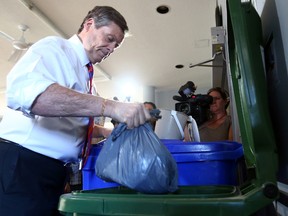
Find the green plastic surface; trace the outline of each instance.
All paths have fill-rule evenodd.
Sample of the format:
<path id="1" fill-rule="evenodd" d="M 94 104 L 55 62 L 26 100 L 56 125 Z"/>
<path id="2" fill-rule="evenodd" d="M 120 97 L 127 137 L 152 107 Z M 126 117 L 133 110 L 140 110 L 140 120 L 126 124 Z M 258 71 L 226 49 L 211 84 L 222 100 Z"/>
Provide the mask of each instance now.
<path id="1" fill-rule="evenodd" d="M 256 174 L 254 184 L 260 187 L 267 182 L 276 182 L 276 175 L 278 164 L 276 145 L 271 119 L 269 112 L 267 90 L 265 76 L 265 72 L 262 59 L 262 50 L 263 52 L 261 21 L 256 11 L 250 3 L 243 3 L 240 7 L 241 10 L 237 11 L 240 5 L 240 1 L 229 1 L 230 17 L 231 17 L 230 30 L 228 35 L 229 41 L 229 52 L 231 72 L 232 81 L 234 92 L 234 98 L 236 102 L 236 106 L 239 119 L 240 128 L 244 153 L 248 168 L 252 170 Z"/>
<path id="2" fill-rule="evenodd" d="M 259 200 L 261 196 L 261 189 L 252 188 L 242 195 L 238 187 L 230 186 L 182 186 L 177 193 L 162 195 L 157 195 L 141 194 L 129 189 L 123 187 L 82 191 L 78 191 L 68 194 L 62 195 L 59 205 L 59 209 L 65 216 L 104 215 L 116 215 L 120 216 L 129 215 L 173 215 L 177 216 L 194 215 L 200 216 L 215 215 L 234 215 L 232 216 L 248 215 L 252 212 L 250 206 L 257 209 L 261 207 Z M 269 203 L 270 200 L 266 198 L 265 202 Z"/>

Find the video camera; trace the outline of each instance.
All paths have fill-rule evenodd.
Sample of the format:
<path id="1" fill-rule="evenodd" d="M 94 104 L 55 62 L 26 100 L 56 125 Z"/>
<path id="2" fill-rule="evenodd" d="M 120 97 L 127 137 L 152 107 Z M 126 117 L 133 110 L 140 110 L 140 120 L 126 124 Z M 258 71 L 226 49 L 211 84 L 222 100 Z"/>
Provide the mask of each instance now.
<path id="1" fill-rule="evenodd" d="M 196 91 L 196 87 L 194 83 L 192 81 L 188 81 L 185 85 L 181 86 L 178 92 L 181 96 L 173 96 L 173 99 L 180 102 L 175 104 L 175 110 L 181 112 L 182 112 L 189 116 L 192 116 L 195 120 L 198 126 L 208 120 L 209 111 L 210 105 L 213 101 L 212 97 L 206 94 L 206 95 L 199 94 L 195 95 L 194 92 Z"/>

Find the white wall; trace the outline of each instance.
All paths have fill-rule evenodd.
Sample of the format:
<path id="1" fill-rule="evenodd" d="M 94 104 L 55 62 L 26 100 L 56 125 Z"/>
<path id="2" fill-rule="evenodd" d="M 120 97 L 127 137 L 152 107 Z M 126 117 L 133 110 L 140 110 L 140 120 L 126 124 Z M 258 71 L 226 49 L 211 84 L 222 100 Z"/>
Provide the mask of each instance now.
<path id="1" fill-rule="evenodd" d="M 105 98 L 112 99 L 116 97 L 121 101 L 127 101 L 127 97 L 130 97 L 130 102 L 135 102 L 154 101 L 154 87 L 148 86 L 144 86 L 131 80 L 124 80 L 116 78 L 114 78 L 110 81 L 100 82 L 96 83 L 97 90 L 101 96 Z"/>
<path id="2" fill-rule="evenodd" d="M 175 103 L 178 101 L 174 101 L 173 98 L 174 95 L 178 95 L 178 91 L 174 90 L 169 90 L 171 91 L 165 91 L 157 92 L 157 90 L 155 94 L 156 106 L 160 109 L 170 109 L 174 110 L 175 108 Z"/>

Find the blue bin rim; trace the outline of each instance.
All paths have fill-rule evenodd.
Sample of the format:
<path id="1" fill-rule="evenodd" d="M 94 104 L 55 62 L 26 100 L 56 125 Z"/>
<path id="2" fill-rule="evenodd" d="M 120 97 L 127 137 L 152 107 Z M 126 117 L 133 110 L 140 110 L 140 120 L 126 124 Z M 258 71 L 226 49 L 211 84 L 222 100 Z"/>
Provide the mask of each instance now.
<path id="1" fill-rule="evenodd" d="M 171 153 L 181 153 L 181 152 L 185 153 L 189 152 L 198 153 L 203 153 L 225 151 L 233 151 L 238 149 L 239 148 L 243 148 L 242 144 L 238 143 L 239 142 L 227 141 L 207 142 L 185 142 L 181 140 L 161 140 L 162 143 L 168 148 Z"/>
<path id="2" fill-rule="evenodd" d="M 204 142 L 184 142 L 181 140 L 161 140 L 162 142 L 167 148 L 173 156 L 177 162 L 191 161 L 206 161 L 217 160 L 221 161 L 226 160 L 235 160 L 241 158 L 244 154 L 243 147 L 241 143 L 230 141 Z"/>
<path id="3" fill-rule="evenodd" d="M 184 142 L 181 140 L 160 140 L 166 147 L 173 156 L 176 162 L 188 162 L 213 161 L 236 160 L 240 158 L 244 155 L 243 147 L 241 143 L 230 141 L 204 142 Z M 94 145 L 88 158 L 87 164 L 83 168 L 84 170 L 91 169 L 91 165 L 94 169 L 94 164 L 90 164 L 95 160 L 96 155 L 100 152 L 102 147 L 105 142 L 101 142 L 100 144 Z"/>

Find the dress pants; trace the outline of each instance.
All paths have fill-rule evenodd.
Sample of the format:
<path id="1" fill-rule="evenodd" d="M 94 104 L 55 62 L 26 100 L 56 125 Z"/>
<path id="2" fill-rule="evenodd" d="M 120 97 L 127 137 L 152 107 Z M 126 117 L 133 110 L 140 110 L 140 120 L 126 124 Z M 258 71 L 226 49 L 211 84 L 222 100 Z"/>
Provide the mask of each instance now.
<path id="1" fill-rule="evenodd" d="M 60 215 L 57 209 L 60 195 L 63 193 L 67 172 L 63 162 L 34 152 L 17 144 L 0 139 L 0 215 L 6 216 L 52 216 Z"/>

